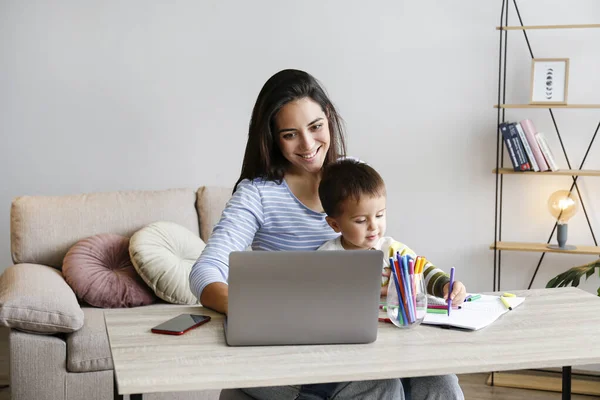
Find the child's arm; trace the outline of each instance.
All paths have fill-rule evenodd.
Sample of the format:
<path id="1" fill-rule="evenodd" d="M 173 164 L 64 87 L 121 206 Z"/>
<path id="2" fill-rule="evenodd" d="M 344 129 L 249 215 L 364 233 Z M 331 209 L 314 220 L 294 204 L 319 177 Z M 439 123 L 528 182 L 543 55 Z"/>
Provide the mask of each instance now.
<path id="1" fill-rule="evenodd" d="M 444 297 L 445 294 L 444 289 L 448 290 L 447 286 L 449 285 L 449 275 L 432 264 L 428 260 L 423 268 L 423 273 L 425 281 L 427 293 L 439 297 Z M 417 256 L 415 252 L 403 243 L 395 241 L 389 244 L 387 257 L 391 257 L 395 256 L 396 252 L 399 252 L 401 256 L 405 255 L 409 255 L 415 260 Z"/>
<path id="2" fill-rule="evenodd" d="M 450 280 L 448 274 L 443 271 L 432 264 L 428 260 L 423 269 L 423 273 L 425 281 L 427 293 L 439 297 L 444 297 L 444 287 L 449 284 Z"/>
<path id="3" fill-rule="evenodd" d="M 450 280 L 448 275 L 440 269 L 436 267 L 428 261 L 427 262 L 424 268 L 424 277 L 426 284 L 426 289 L 429 294 L 446 299 L 448 296 L 449 286 Z M 463 283 L 457 280 L 454 283 L 452 292 L 450 295 L 453 305 L 457 305 L 463 302 L 466 296 L 466 289 Z"/>
<path id="4" fill-rule="evenodd" d="M 447 297 L 449 286 L 449 275 L 440 269 L 434 266 L 431 262 L 427 261 L 423 269 L 423 272 L 427 293 L 438 297 L 445 298 Z M 406 245 L 391 238 L 387 237 L 382 241 L 381 249 L 384 253 L 384 268 L 390 257 L 395 257 L 397 251 L 401 256 L 405 255 L 409 255 L 415 260 L 417 256 L 416 253 Z M 466 287 L 459 281 L 455 281 L 451 297 L 453 304 L 457 305 L 463 302 L 466 295 Z M 387 286 L 383 286 L 381 292 L 382 296 L 387 294 Z M 384 274 L 386 271 L 389 278 L 389 272 L 384 270 Z"/>

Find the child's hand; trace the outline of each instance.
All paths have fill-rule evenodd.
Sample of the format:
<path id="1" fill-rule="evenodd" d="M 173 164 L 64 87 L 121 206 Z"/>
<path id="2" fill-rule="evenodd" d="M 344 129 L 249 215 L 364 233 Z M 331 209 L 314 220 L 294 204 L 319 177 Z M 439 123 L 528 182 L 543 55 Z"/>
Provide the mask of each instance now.
<path id="1" fill-rule="evenodd" d="M 453 286 L 453 290 L 450 296 L 453 305 L 459 305 L 464 302 L 464 300 L 466 297 L 466 289 L 464 285 L 459 281 L 455 281 Z M 448 296 L 449 283 L 446 283 L 443 288 L 444 299 L 446 300 Z"/>
<path id="2" fill-rule="evenodd" d="M 388 282 L 390 278 L 391 274 L 391 268 L 385 268 L 383 269 L 382 274 L 382 285 L 380 295 L 385 298 L 387 296 L 388 286 L 387 284 L 383 284 L 383 282 Z"/>

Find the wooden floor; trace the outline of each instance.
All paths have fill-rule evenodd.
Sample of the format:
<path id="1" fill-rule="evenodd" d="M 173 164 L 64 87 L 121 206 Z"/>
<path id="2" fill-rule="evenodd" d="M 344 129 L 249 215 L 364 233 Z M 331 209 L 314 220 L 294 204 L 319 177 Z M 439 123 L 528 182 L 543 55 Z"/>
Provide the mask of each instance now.
<path id="1" fill-rule="evenodd" d="M 561 394 L 541 391 L 516 389 L 508 388 L 494 387 L 486 386 L 485 381 L 488 374 L 473 374 L 471 375 L 460 375 L 459 377 L 461 386 L 465 395 L 465 400 L 561 400 Z M 571 400 L 594 400 L 600 398 L 595 396 L 573 395 Z M 0 390 L 0 400 L 10 400 L 9 389 Z"/>
<path id="2" fill-rule="evenodd" d="M 561 400 L 561 394 L 551 392 L 495 387 L 490 387 L 485 384 L 488 374 L 471 374 L 467 375 L 459 375 L 460 384 L 467 400 Z M 4 328 L 0 328 L 0 386 L 9 384 L 8 371 L 8 330 Z M 573 395 L 571 400 L 600 400 L 600 397 L 579 395 Z M 9 389 L 0 389 L 0 400 L 10 400 Z"/>
<path id="3" fill-rule="evenodd" d="M 459 379 L 460 385 L 463 390 L 466 400 L 556 400 L 560 400 L 563 396 L 559 393 L 534 390 L 530 390 L 498 387 L 491 387 L 485 384 L 488 374 L 471 374 L 467 375 L 459 375 Z M 583 395 L 572 395 L 572 400 L 598 400 L 600 397 Z"/>

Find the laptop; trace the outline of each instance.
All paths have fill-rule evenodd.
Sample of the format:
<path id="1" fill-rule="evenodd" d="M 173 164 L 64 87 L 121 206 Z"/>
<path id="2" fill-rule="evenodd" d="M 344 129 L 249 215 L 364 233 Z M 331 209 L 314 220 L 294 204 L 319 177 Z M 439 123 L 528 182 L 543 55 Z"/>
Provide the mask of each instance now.
<path id="1" fill-rule="evenodd" d="M 378 250 L 358 250 L 354 251 L 246 251 L 229 253 L 229 286 L 228 315 L 224 324 L 227 344 L 231 346 L 261 345 L 342 344 L 374 342 L 377 335 L 383 252 Z"/>

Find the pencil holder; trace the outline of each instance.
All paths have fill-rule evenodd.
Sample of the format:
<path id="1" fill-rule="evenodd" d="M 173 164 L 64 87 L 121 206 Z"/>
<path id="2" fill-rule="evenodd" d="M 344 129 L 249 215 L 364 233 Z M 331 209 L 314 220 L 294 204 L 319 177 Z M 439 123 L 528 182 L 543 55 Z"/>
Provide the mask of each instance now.
<path id="1" fill-rule="evenodd" d="M 427 312 L 427 298 L 424 278 L 422 273 L 416 274 L 403 274 L 397 279 L 396 275 L 392 274 L 389 281 L 386 303 L 388 317 L 395 326 L 402 328 L 411 328 L 420 324 L 423 320 Z"/>

